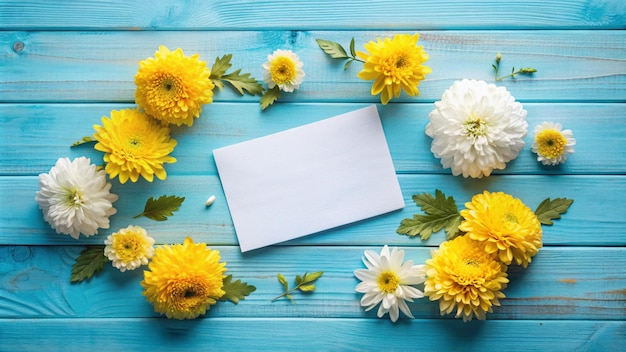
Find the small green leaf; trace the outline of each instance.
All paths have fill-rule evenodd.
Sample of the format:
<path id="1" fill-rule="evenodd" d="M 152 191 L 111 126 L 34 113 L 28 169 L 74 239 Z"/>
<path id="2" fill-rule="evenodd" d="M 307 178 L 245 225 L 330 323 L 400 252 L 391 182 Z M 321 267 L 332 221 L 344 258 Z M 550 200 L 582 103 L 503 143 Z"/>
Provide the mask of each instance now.
<path id="1" fill-rule="evenodd" d="M 226 293 L 218 300 L 223 301 L 229 300 L 235 304 L 238 304 L 240 300 L 244 300 L 246 296 L 250 295 L 250 294 L 256 290 L 256 287 L 248 284 L 240 280 L 232 281 L 232 275 L 229 275 L 224 278 L 222 290 Z"/>
<path id="2" fill-rule="evenodd" d="M 222 80 L 226 81 L 232 85 L 238 92 L 242 96 L 246 93 L 253 96 L 258 95 L 262 95 L 264 90 L 263 86 L 249 73 L 240 74 L 241 68 L 235 71 L 226 75 L 222 76 Z"/>
<path id="3" fill-rule="evenodd" d="M 278 99 L 280 98 L 281 94 L 278 86 L 277 84 L 274 88 L 267 90 L 262 96 L 260 100 L 261 108 L 263 110 L 264 110 L 271 105 Z"/>
<path id="4" fill-rule="evenodd" d="M 296 275 L 295 280 L 296 285 L 300 285 L 302 282 L 302 277 L 300 275 Z"/>
<path id="5" fill-rule="evenodd" d="M 316 288 L 314 284 L 309 284 L 307 285 L 301 285 L 299 288 L 300 291 L 307 292 L 311 292 L 315 290 Z"/>
<path id="6" fill-rule="evenodd" d="M 168 216 L 172 216 L 174 211 L 177 211 L 185 199 L 185 197 L 178 197 L 173 195 L 171 196 L 164 195 L 155 200 L 152 196 L 148 199 L 145 205 L 144 210 L 141 214 L 139 214 L 133 217 L 136 218 L 143 216 L 147 217 L 153 220 L 160 221 L 168 220 Z"/>
<path id="7" fill-rule="evenodd" d="M 354 60 L 350 59 L 352 60 L 349 60 L 345 63 L 343 68 L 344 70 L 344 71 L 348 69 Z"/>
<path id="8" fill-rule="evenodd" d="M 317 271 L 319 272 L 309 273 L 311 274 L 305 273 L 303 280 L 303 283 L 309 283 L 313 282 L 319 278 L 323 275 L 323 272 L 321 271 Z"/>
<path id="9" fill-rule="evenodd" d="M 296 302 L 293 297 L 292 295 L 288 294 L 286 294 L 285 297 L 287 297 L 292 303 L 296 304 Z"/>
<path id="10" fill-rule="evenodd" d="M 355 46 L 355 41 L 353 36 L 350 42 L 350 52 L 353 57 L 357 56 L 356 55 Z"/>
<path id="11" fill-rule="evenodd" d="M 277 276 L 278 280 L 283 286 L 285 291 L 289 290 L 288 289 L 288 283 L 284 275 L 279 273 Z"/>
<path id="12" fill-rule="evenodd" d="M 211 69 L 211 73 L 210 78 L 213 81 L 218 81 L 222 79 L 222 77 L 226 72 L 232 65 L 230 61 L 232 58 L 232 54 L 228 54 L 221 57 L 217 57 Z"/>
<path id="13" fill-rule="evenodd" d="M 540 222 L 545 225 L 553 225 L 552 219 L 559 219 L 561 214 L 565 213 L 574 200 L 565 198 L 557 198 L 551 201 L 550 198 L 546 198 L 543 202 L 542 201 L 535 211 L 535 213 Z"/>
<path id="14" fill-rule="evenodd" d="M 396 231 L 399 234 L 407 235 L 411 237 L 419 235 L 422 240 L 427 240 L 431 235 L 445 228 L 447 234 L 447 238 L 454 238 L 459 232 L 458 227 L 462 220 L 454 199 L 453 197 L 446 197 L 442 191 L 436 190 L 434 196 L 428 193 L 417 194 L 412 197 L 415 202 L 427 215 L 416 214 L 411 218 L 407 218 L 402 220 L 400 225 Z"/>
<path id="15" fill-rule="evenodd" d="M 349 58 L 345 50 L 339 43 L 327 40 L 319 39 L 315 39 L 321 49 L 332 58 L 337 59 L 344 59 Z"/>
<path id="16" fill-rule="evenodd" d="M 90 136 L 85 136 L 80 140 L 73 143 L 70 147 L 75 147 L 86 143 L 97 142 L 95 139 Z"/>
<path id="17" fill-rule="evenodd" d="M 105 263 L 109 262 L 109 260 L 104 254 L 104 245 L 96 245 L 92 246 L 89 246 L 80 253 L 72 267 L 70 279 L 71 283 L 79 282 L 90 278 L 95 274 L 99 273 L 103 268 Z"/>

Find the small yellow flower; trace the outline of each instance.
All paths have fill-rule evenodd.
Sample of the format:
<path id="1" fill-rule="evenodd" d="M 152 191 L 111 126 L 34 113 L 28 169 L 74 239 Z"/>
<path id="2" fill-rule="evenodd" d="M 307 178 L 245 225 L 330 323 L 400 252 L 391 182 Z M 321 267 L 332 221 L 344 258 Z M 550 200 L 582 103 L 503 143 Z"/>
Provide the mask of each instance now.
<path id="1" fill-rule="evenodd" d="M 534 142 L 531 148 L 533 152 L 538 154 L 537 160 L 546 165 L 556 165 L 565 162 L 568 154 L 575 152 L 573 147 L 576 143 L 571 130 L 562 130 L 562 125 L 558 123 L 543 122 L 541 125 L 536 126 L 534 133 Z"/>
<path id="2" fill-rule="evenodd" d="M 458 228 L 462 231 L 467 232 L 467 236 L 482 243 L 486 252 L 492 254 L 496 254 L 501 262 L 508 265 L 513 261 L 525 267 L 531 262 L 533 257 L 542 246 L 542 232 L 541 225 L 534 212 L 519 200 L 510 195 L 500 192 L 492 193 L 485 191 L 484 193 L 475 195 L 471 202 L 465 203 L 466 209 L 460 212 L 464 220 Z"/>
<path id="3" fill-rule="evenodd" d="M 456 310 L 456 318 L 462 317 L 464 321 L 468 321 L 475 317 L 480 320 L 484 320 L 487 313 L 492 312 L 492 306 L 500 306 L 499 299 L 506 297 L 501 291 L 506 288 L 508 281 L 506 270 L 508 269 L 492 255 L 485 252 L 481 244 L 465 235 L 442 243 L 438 250 L 434 250 L 431 259 L 426 260 L 426 280 L 424 284 L 424 293 L 432 301 L 439 300 L 439 304 L 441 315 L 448 314 Z"/>
<path id="4" fill-rule="evenodd" d="M 95 132 L 94 137 L 98 141 L 94 148 L 105 153 L 104 158 L 106 165 L 105 170 L 111 179 L 119 176 L 119 181 L 123 184 L 129 179 L 134 183 L 141 176 L 152 183 L 154 175 L 163 181 L 166 177 L 166 172 L 162 163 L 173 163 L 177 160 L 169 155 L 177 144 L 175 140 L 170 138 L 170 128 L 160 126 L 145 114 L 136 109 L 117 110 L 111 111 L 111 118 L 102 117 L 102 126 L 94 125 Z"/>
<path id="5" fill-rule="evenodd" d="M 199 118 L 203 105 L 212 102 L 214 84 L 209 79 L 211 72 L 204 61 L 199 60 L 198 53 L 187 58 L 180 47 L 173 52 L 164 46 L 160 46 L 154 58 L 149 58 L 140 62 L 138 71 L 135 77 L 136 90 L 135 95 L 136 102 L 149 115 L 168 124 L 192 126 L 194 118 Z"/>
<path id="6" fill-rule="evenodd" d="M 129 225 L 127 228 L 121 229 L 117 232 L 108 236 L 104 243 L 105 243 L 104 255 L 112 261 L 112 265 L 117 268 L 122 272 L 129 270 L 133 270 L 143 265 L 147 265 L 149 260 L 154 253 L 154 239 L 147 234 L 146 230 L 138 226 Z"/>
<path id="7" fill-rule="evenodd" d="M 164 314 L 169 318 L 180 319 L 193 319 L 203 314 L 225 294 L 222 288 L 226 270 L 224 262 L 220 262 L 220 252 L 206 247 L 205 243 L 194 243 L 192 239 L 187 237 L 182 244 L 158 246 L 149 265 L 149 271 L 144 271 L 144 280 L 140 283 L 144 289 L 143 294 L 149 302 L 153 304 L 156 312 Z"/>
<path id="8" fill-rule="evenodd" d="M 292 92 L 299 87 L 305 76 L 305 74 L 302 68 L 303 64 L 297 55 L 290 50 L 284 50 L 278 49 L 266 58 L 269 60 L 262 65 L 264 77 L 264 82 L 267 83 L 269 88 L 271 89 L 277 86 L 282 90 L 286 92 Z"/>
<path id="9" fill-rule="evenodd" d="M 411 35 L 407 34 L 396 34 L 393 39 L 385 38 L 383 42 L 379 37 L 376 42 L 371 41 L 364 46 L 368 53 L 358 51 L 356 56 L 365 61 L 363 70 L 359 72 L 358 77 L 364 80 L 374 80 L 371 91 L 372 95 L 381 94 L 381 104 L 387 104 L 392 97 L 399 98 L 402 89 L 407 94 L 411 96 L 419 95 L 418 87 L 421 81 L 425 79 L 426 75 L 432 72 L 431 68 L 423 65 L 429 58 L 428 54 L 424 51 L 422 46 L 417 46 L 418 34 Z"/>

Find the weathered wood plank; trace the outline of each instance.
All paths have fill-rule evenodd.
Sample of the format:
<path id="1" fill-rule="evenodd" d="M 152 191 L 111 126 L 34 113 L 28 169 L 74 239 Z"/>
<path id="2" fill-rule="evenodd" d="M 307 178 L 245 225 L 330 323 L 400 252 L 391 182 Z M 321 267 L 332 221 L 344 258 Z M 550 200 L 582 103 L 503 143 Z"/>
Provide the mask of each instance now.
<path id="1" fill-rule="evenodd" d="M 190 321 L 173 321 L 164 319 L 131 318 L 127 319 L 53 319 L 0 319 L 0 338 L 5 352 L 46 351 L 54 352 L 59 351 L 67 352 L 106 348 L 111 350 L 128 351 L 139 351 L 148 348 L 162 350 L 206 350 L 237 351 L 246 350 L 269 351 L 303 349 L 314 351 L 372 351 L 391 350 L 396 351 L 437 350 L 488 351 L 503 347 L 511 351 L 543 351 L 547 348 L 556 351 L 618 351 L 626 348 L 626 323 L 618 321 L 488 321 L 465 324 L 459 321 L 443 320 L 414 320 L 397 324 L 369 319 L 314 319 L 308 318 L 288 319 L 245 319 L 213 318 Z"/>
<path id="2" fill-rule="evenodd" d="M 208 312 L 210 317 L 245 317 L 376 318 L 376 311 L 365 312 L 359 305 L 360 294 L 353 291 L 358 282 L 352 271 L 364 267 L 361 261 L 364 249 L 380 250 L 380 247 L 274 247 L 255 252 L 242 254 L 237 247 L 211 247 L 220 251 L 230 273 L 254 286 L 258 289 L 237 305 L 227 302 L 216 305 Z M 83 246 L 0 246 L 0 318 L 52 318 L 75 317 L 102 318 L 147 317 L 157 316 L 141 293 L 142 270 L 122 273 L 108 264 L 100 275 L 80 284 L 69 284 L 69 277 L 73 261 Z M 626 272 L 619 269 L 626 265 L 626 248 L 577 248 L 547 247 L 540 251 L 526 270 L 516 266 L 509 267 L 510 284 L 503 292 L 507 296 L 487 319 L 492 320 L 506 319 L 527 320 L 559 319 L 564 320 L 623 320 L 626 315 Z M 316 282 L 317 290 L 310 294 L 294 293 L 295 305 L 286 299 L 270 302 L 283 291 L 276 278 L 276 273 L 283 273 L 291 283 L 296 275 L 309 271 L 324 271 L 323 277 Z M 438 303 L 422 298 L 409 305 L 417 319 L 440 319 Z M 430 257 L 430 249 L 405 247 L 405 259 L 412 259 L 417 265 Z"/>
<path id="3" fill-rule="evenodd" d="M 440 175 L 400 175 L 399 179 L 406 205 L 404 209 L 285 243 L 289 245 L 398 245 L 413 246 L 438 245 L 445 236 L 440 234 L 431 237 L 427 242 L 394 233 L 402 220 L 422 211 L 410 200 L 413 194 L 429 192 L 439 189 L 457 200 L 459 208 L 474 195 L 485 190 L 507 192 L 523 200 L 530 208 L 535 209 L 543 199 L 562 197 L 576 200 L 566 214 L 553 226 L 543 228 L 545 245 L 558 245 L 625 246 L 626 239 L 622 232 L 626 225 L 623 211 L 626 207 L 626 198 L 622 197 L 626 186 L 626 178 L 619 176 L 524 176 L 518 175 L 494 176 L 479 180 L 469 180 Z M 217 245 L 236 245 L 237 241 L 225 198 L 217 176 L 171 176 L 163 182 L 118 185 L 115 181 L 112 191 L 121 197 L 114 205 L 119 212 L 111 218 L 111 230 L 102 230 L 98 236 L 83 238 L 78 242 L 70 237 L 56 234 L 43 220 L 34 198 L 38 186 L 36 177 L 0 177 L 0 244 L 30 244 L 34 245 L 87 244 L 102 243 L 107 235 L 130 224 L 142 226 L 153 235 L 158 243 L 181 242 L 186 235 Z M 186 197 L 185 201 L 178 212 L 166 222 L 157 222 L 146 218 L 132 219 L 134 215 L 141 213 L 145 202 L 151 196 L 157 197 L 164 194 L 173 194 Z M 211 195 L 216 195 L 217 199 L 211 207 L 205 208 L 205 201 Z"/>
<path id="4" fill-rule="evenodd" d="M 626 174 L 626 124 L 620 122 L 626 119 L 626 104 L 560 104 L 528 103 L 523 105 L 528 112 L 529 133 L 526 139 L 526 146 L 519 156 L 502 171 L 497 170 L 493 174 Z M 0 175 L 36 175 L 49 170 L 59 157 L 89 156 L 97 164 L 102 163 L 102 154 L 93 150 L 92 144 L 70 149 L 71 144 L 84 136 L 93 134 L 93 124 L 101 124 L 101 116 L 110 116 L 110 110 L 134 107 L 128 104 L 0 104 L 0 126 L 3 136 L 0 140 Z M 282 104 L 264 112 L 255 104 L 216 103 L 205 107 L 202 115 L 191 128 L 173 128 L 173 137 L 179 142 L 173 154 L 179 161 L 166 167 L 169 175 L 217 175 L 212 153 L 214 149 L 306 124 L 366 106 L 365 104 Z M 434 104 L 397 104 L 378 107 L 397 173 L 432 173 L 451 174 L 450 169 L 442 169 L 440 162 L 429 152 L 432 139 L 423 133 Z M 567 162 L 557 167 L 544 167 L 530 150 L 533 140 L 534 127 L 544 121 L 561 122 L 565 128 L 573 130 L 577 143 L 574 154 L 570 156 Z"/>
<path id="5" fill-rule="evenodd" d="M 212 64 L 216 56 L 233 53 L 233 65 L 262 80 L 261 66 L 275 49 L 291 49 L 299 55 L 305 65 L 306 79 L 295 94 L 284 94 L 280 102 L 378 102 L 379 98 L 370 95 L 371 83 L 357 78 L 359 63 L 344 72 L 342 62 L 332 62 L 318 47 L 314 39 L 321 38 L 341 42 L 346 48 L 353 35 L 360 50 L 370 40 L 395 34 L 389 31 L 372 31 L 324 32 L 320 31 L 162 32 L 0 32 L 0 42 L 5 49 L 0 54 L 0 102 L 134 102 L 133 78 L 140 60 L 153 56 L 159 45 L 166 45 L 173 49 L 180 46 L 188 54 L 199 53 L 202 59 Z M 466 78 L 494 80 L 492 65 L 497 52 L 503 53 L 502 68 L 504 73 L 512 67 L 534 67 L 539 71 L 532 76 L 502 81 L 519 101 L 624 102 L 626 94 L 626 32 L 617 30 L 580 31 L 421 31 L 420 42 L 431 56 L 428 65 L 434 70 L 420 86 L 421 97 L 413 98 L 403 95 L 396 102 L 428 102 L 438 100 L 443 92 L 456 80 Z M 258 97 L 241 97 L 228 90 L 216 94 L 215 101 L 258 101 Z"/>
<path id="6" fill-rule="evenodd" d="M 182 3 L 172 0 L 154 2 L 145 0 L 130 3 L 118 0 L 105 2 L 97 1 L 37 1 L 3 0 L 0 4 L 0 23 L 7 29 L 35 29 L 64 30 L 71 29 L 186 30 L 229 29 L 233 30 L 265 28 L 280 29 L 337 29 L 352 28 L 357 29 L 374 27 L 396 29 L 411 29 L 417 27 L 424 29 L 440 28 L 444 29 L 493 28 L 624 28 L 626 21 L 624 4 L 618 0 L 601 1 L 570 0 L 530 1 L 523 2 L 507 0 L 470 2 L 460 0 L 452 0 L 444 2 L 430 0 L 414 1 L 394 1 L 393 6 L 382 0 L 359 1 L 351 0 L 327 0 L 311 2 L 304 0 L 282 2 L 264 1 L 205 2 L 199 1 Z"/>

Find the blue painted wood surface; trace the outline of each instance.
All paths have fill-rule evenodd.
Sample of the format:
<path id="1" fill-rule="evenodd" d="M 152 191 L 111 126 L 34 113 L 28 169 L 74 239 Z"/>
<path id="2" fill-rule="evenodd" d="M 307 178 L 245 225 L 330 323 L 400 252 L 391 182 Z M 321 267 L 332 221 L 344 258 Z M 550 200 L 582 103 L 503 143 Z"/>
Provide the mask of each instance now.
<path id="1" fill-rule="evenodd" d="M 165 349 L 236 350 L 405 350 L 626 351 L 626 111 L 626 5 L 622 0 L 474 1 L 243 1 L 221 2 L 189 1 L 92 1 L 0 0 L 0 351 L 160 350 Z M 233 275 L 256 286 L 258 290 L 237 305 L 221 302 L 204 318 L 191 321 L 173 321 L 157 316 L 141 294 L 141 271 L 121 273 L 109 266 L 92 281 L 69 284 L 70 266 L 84 245 L 101 243 L 108 232 L 78 241 L 54 233 L 44 221 L 34 200 L 38 173 L 47 172 L 59 157 L 87 156 L 100 161 L 101 155 L 88 146 L 69 148 L 71 143 L 92 132 L 92 127 L 112 110 L 133 106 L 133 77 L 141 60 L 151 56 L 160 44 L 198 54 L 206 61 L 233 52 L 233 64 L 260 79 L 260 66 L 274 49 L 293 49 L 304 62 L 307 78 L 297 93 L 286 95 L 265 113 L 260 111 L 257 97 L 241 97 L 227 90 L 218 92 L 192 128 L 174 128 L 176 164 L 168 165 L 168 180 L 121 185 L 113 180 L 113 191 L 121 195 L 111 229 L 137 224 L 144 227 L 161 243 L 180 243 L 187 234 L 220 250 Z M 311 122 L 379 102 L 369 94 L 370 83 L 357 79 L 357 65 L 344 72 L 340 63 L 332 62 L 316 47 L 316 37 L 348 44 L 353 36 L 358 44 L 398 33 L 419 33 L 433 71 L 421 85 L 419 98 L 403 97 L 386 106 L 378 107 L 407 206 L 403 210 L 249 253 L 241 254 L 212 156 L 213 149 Z M 465 323 L 439 315 L 436 303 L 423 299 L 411 304 L 416 320 L 402 319 L 396 324 L 361 309 L 352 270 L 361 268 L 362 251 L 388 244 L 405 248 L 408 258 L 422 263 L 445 237 L 440 233 L 425 241 L 395 234 L 398 222 L 418 211 L 410 196 L 438 188 L 455 197 L 460 205 L 482 189 L 512 193 L 534 209 L 545 197 L 564 197 L 576 199 L 568 213 L 552 227 L 544 227 L 544 247 L 525 271 L 512 266 L 505 300 L 486 321 Z M 563 166 L 551 168 L 541 166 L 530 151 L 531 135 L 519 157 L 489 178 L 474 181 L 451 176 L 429 152 L 430 140 L 423 132 L 434 103 L 456 79 L 471 78 L 493 81 L 491 64 L 497 51 L 503 53 L 503 68 L 529 66 L 539 69 L 535 75 L 497 83 L 507 87 L 528 112 L 529 130 L 543 121 L 559 122 L 575 132 L 576 151 Z M 296 297 L 299 304 L 270 300 L 281 292 L 275 275 L 280 272 L 290 278 L 305 271 L 324 270 L 315 293 Z M 179 212 L 164 224 L 131 217 L 140 212 L 147 197 L 171 193 L 187 197 Z M 203 202 L 214 193 L 218 199 L 209 209 Z"/>

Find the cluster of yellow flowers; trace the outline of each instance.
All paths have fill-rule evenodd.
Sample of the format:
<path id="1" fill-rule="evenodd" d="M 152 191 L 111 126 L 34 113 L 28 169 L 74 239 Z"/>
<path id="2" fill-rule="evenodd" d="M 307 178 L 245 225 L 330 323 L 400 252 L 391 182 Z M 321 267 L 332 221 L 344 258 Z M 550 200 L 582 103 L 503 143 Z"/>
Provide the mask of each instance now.
<path id="1" fill-rule="evenodd" d="M 431 300 L 438 300 L 441 314 L 448 314 L 456 310 L 456 317 L 468 321 L 475 317 L 481 320 L 485 319 L 486 313 L 492 312 L 492 306 L 500 306 L 499 299 L 506 297 L 502 292 L 508 284 L 507 267 L 513 262 L 526 268 L 534 256 L 542 246 L 542 233 L 541 224 L 534 212 L 518 199 L 501 192 L 491 193 L 485 190 L 484 193 L 476 195 L 466 205 L 466 209 L 460 212 L 464 220 L 458 228 L 466 234 L 442 243 L 438 250 L 433 251 L 432 258 L 426 261 L 426 278 L 424 286 L 424 293 Z"/>

